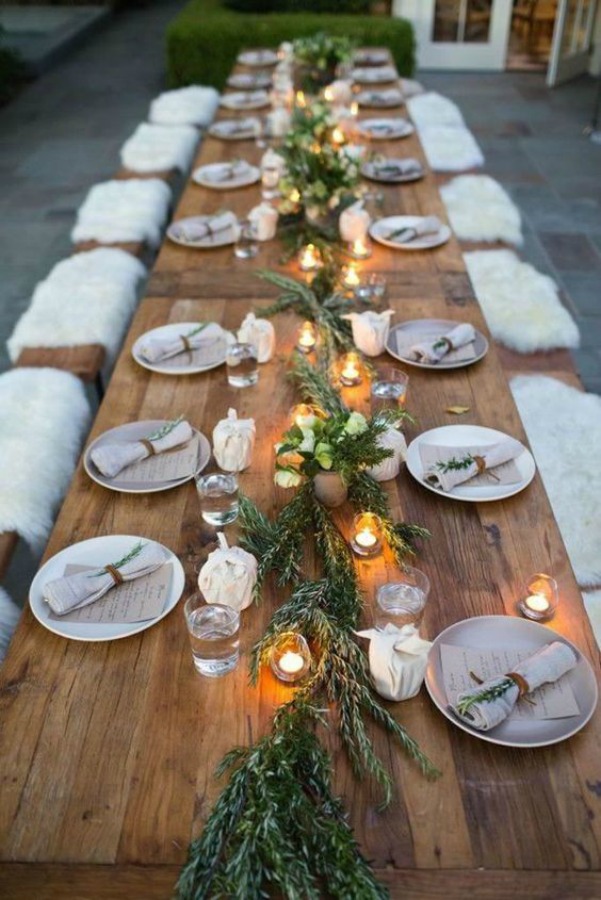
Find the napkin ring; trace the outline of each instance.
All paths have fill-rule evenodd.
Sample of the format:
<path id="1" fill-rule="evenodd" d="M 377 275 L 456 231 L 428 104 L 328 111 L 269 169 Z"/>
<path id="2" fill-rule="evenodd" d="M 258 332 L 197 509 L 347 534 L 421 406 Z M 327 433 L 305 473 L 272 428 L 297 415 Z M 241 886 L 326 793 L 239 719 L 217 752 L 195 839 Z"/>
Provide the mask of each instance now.
<path id="1" fill-rule="evenodd" d="M 147 439 L 139 439 L 138 442 L 142 444 L 148 452 L 151 457 L 156 454 L 155 448 L 151 441 Z"/>
<path id="2" fill-rule="evenodd" d="M 438 339 L 437 344 L 443 344 L 446 348 L 446 352 L 450 352 L 455 349 L 452 342 L 447 336 L 442 336 Z"/>
<path id="3" fill-rule="evenodd" d="M 530 692 L 530 687 L 527 681 L 521 674 L 513 672 L 509 672 L 506 677 L 507 677 L 514 681 L 518 688 L 519 692 L 519 698 Z"/>
<path id="4" fill-rule="evenodd" d="M 124 580 L 121 574 L 115 566 L 111 564 L 109 564 L 104 567 L 106 572 L 111 576 L 116 587 L 124 583 Z"/>
<path id="5" fill-rule="evenodd" d="M 191 353 L 193 349 L 191 344 L 187 337 L 188 336 L 182 335 L 179 337 L 183 344 L 185 350 Z M 212 235 L 212 232 L 209 228 L 209 234 Z"/>
<path id="6" fill-rule="evenodd" d="M 486 462 L 483 456 L 474 455 L 472 458 L 477 467 L 477 474 L 481 475 L 485 472 L 486 468 Z"/>

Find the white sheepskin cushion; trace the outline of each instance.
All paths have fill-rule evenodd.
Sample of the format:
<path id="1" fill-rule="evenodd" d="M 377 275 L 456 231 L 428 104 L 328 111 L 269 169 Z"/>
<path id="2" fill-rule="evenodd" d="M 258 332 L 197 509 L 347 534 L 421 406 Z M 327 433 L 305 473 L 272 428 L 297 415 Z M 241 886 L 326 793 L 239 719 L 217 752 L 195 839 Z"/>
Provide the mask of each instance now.
<path id="1" fill-rule="evenodd" d="M 146 268 L 141 261 L 129 253 L 119 248 L 99 247 L 91 250 L 73 254 L 55 265 L 52 269 L 46 280 L 51 280 L 54 284 L 69 287 L 77 286 L 84 278 L 87 284 L 94 282 L 109 283 L 125 287 L 136 289 L 139 283 L 147 274 Z"/>
<path id="2" fill-rule="evenodd" d="M 30 545 L 35 552 L 40 551 L 47 540 L 57 510 L 71 479 L 90 420 L 90 410 L 81 381 L 71 374 L 53 369 L 23 369 L 10 370 L 0 376 L 0 416 L 2 421 L 11 425 L 0 430 L 0 531 L 17 531 Z"/>
<path id="3" fill-rule="evenodd" d="M 20 616 L 21 611 L 12 600 L 5 590 L 0 587 L 0 663 L 4 659 L 13 633 L 15 629 Z"/>
<path id="4" fill-rule="evenodd" d="M 406 104 L 415 125 L 419 129 L 431 126 L 464 126 L 464 120 L 460 110 L 453 101 L 436 92 L 428 92 L 409 97 Z"/>
<path id="5" fill-rule="evenodd" d="M 176 168 L 185 173 L 191 164 L 199 138 L 199 131 L 190 125 L 169 126 L 141 123 L 132 135 L 125 143 L 120 152 L 122 164 L 131 171 L 140 173 L 161 172 L 168 172 Z"/>
<path id="6" fill-rule="evenodd" d="M 484 165 L 484 157 L 480 148 L 471 132 L 463 126 L 430 125 L 419 129 L 419 136 L 430 167 L 435 171 L 448 171 L 457 172 Z"/>
<path id="7" fill-rule="evenodd" d="M 92 187 L 77 214 L 77 222 L 71 234 L 74 243 L 92 240 L 107 244 L 146 241 L 152 246 L 158 246 L 161 239 L 161 230 L 167 218 L 171 196 L 169 186 L 159 179 L 128 179 L 107 181 Z"/>
<path id="8" fill-rule="evenodd" d="M 596 455 L 601 443 L 601 397 L 591 394 L 586 394 L 550 377 L 537 375 L 533 376 L 517 376 L 511 380 L 510 385 L 567 551 L 578 582 L 582 586 L 598 585 L 601 581 L 601 472 Z"/>
<path id="9" fill-rule="evenodd" d="M 219 106 L 219 94 L 214 88 L 196 85 L 169 91 L 161 94 L 151 102 L 149 117 L 151 122 L 163 125 L 193 125 L 206 128 L 212 121 Z"/>
<path id="10" fill-rule="evenodd" d="M 493 337 L 513 350 L 522 353 L 578 347 L 580 338 L 578 328 L 568 311 L 561 303 L 556 283 L 549 277 L 540 273 L 531 265 L 520 261 L 516 254 L 509 250 L 492 250 L 465 253 L 464 258 L 476 296 L 481 306 Z"/>
<path id="11" fill-rule="evenodd" d="M 453 230 L 459 239 L 464 240 L 493 242 L 502 241 L 516 245 L 522 245 L 521 219 L 520 212 L 506 192 L 497 181 L 486 175 L 460 175 L 442 187 L 441 192 Z"/>
<path id="12" fill-rule="evenodd" d="M 419 81 L 403 77 L 400 79 L 401 83 L 401 89 L 405 98 L 411 98 L 425 93 L 425 89 Z"/>
<path id="13" fill-rule="evenodd" d="M 601 648 L 601 590 L 583 593 L 582 597 L 595 637 L 600 648 Z"/>

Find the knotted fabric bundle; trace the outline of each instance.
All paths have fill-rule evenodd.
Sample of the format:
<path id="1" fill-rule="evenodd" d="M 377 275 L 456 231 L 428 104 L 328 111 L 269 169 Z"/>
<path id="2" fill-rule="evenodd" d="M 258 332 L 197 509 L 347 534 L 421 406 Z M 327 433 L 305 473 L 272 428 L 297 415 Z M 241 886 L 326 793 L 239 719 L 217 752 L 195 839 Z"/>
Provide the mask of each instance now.
<path id="1" fill-rule="evenodd" d="M 238 419 L 236 410 L 231 407 L 228 411 L 228 417 L 218 422 L 213 431 L 213 450 L 217 463 L 222 470 L 229 472 L 239 472 L 251 465 L 256 433 L 254 419 Z"/>
<path id="2" fill-rule="evenodd" d="M 386 699 L 396 701 L 408 699 L 417 694 L 423 682 L 426 670 L 428 653 L 432 643 L 421 638 L 416 627 L 412 625 L 406 625 L 399 629 L 389 622 L 383 630 L 371 629 L 356 633 L 360 636 L 370 639 L 369 654 L 370 671 L 376 691 Z"/>
<path id="3" fill-rule="evenodd" d="M 367 356 L 374 357 L 380 355 L 385 351 L 390 327 L 390 319 L 394 312 L 390 309 L 380 313 L 369 310 L 361 313 L 349 313 L 341 317 L 351 321 L 354 342 L 356 347 Z"/>
<path id="4" fill-rule="evenodd" d="M 217 536 L 219 543 L 219 548 L 210 553 L 206 562 L 200 571 L 197 585 L 208 603 L 216 603 L 228 606 L 240 612 L 252 603 L 254 589 L 257 579 L 257 561 L 253 555 L 238 547 L 229 547 L 224 534 L 220 531 Z"/>
<path id="5" fill-rule="evenodd" d="M 271 322 L 264 318 L 257 318 L 254 313 L 248 313 L 244 319 L 238 332 L 238 341 L 251 344 L 257 349 L 257 358 L 259 363 L 266 363 L 271 359 L 275 350 L 275 330 Z"/>

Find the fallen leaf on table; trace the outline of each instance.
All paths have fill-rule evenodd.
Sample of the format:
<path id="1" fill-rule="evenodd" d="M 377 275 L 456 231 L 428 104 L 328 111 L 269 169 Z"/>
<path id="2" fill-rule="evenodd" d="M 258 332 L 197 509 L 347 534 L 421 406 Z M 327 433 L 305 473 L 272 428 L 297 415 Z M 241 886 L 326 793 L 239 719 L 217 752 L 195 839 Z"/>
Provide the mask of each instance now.
<path id="1" fill-rule="evenodd" d="M 446 409 L 446 412 L 457 415 L 461 415 L 470 411 L 470 407 L 464 406 L 451 406 Z"/>

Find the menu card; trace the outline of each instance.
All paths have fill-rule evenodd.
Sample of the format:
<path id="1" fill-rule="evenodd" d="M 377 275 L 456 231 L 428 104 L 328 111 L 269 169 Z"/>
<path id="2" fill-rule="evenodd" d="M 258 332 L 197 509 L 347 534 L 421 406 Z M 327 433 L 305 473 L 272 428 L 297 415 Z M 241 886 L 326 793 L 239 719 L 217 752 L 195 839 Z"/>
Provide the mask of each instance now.
<path id="1" fill-rule="evenodd" d="M 455 705 L 458 694 L 478 686 L 470 675 L 470 671 L 484 681 L 504 675 L 514 670 L 518 664 L 533 655 L 534 649 L 524 650 L 504 648 L 493 650 L 481 650 L 442 644 L 440 644 L 440 654 L 445 691 L 450 704 Z M 580 710 L 571 687 L 566 678 L 562 677 L 558 681 L 546 684 L 526 696 L 535 704 L 522 700 L 518 702 L 508 717 L 508 721 L 553 719 L 579 715 Z"/>
<path id="2" fill-rule="evenodd" d="M 394 331 L 394 337 L 396 345 L 396 351 L 402 358 L 416 360 L 417 356 L 411 352 L 411 347 L 417 344 L 435 340 L 441 337 L 440 327 L 429 330 L 425 329 L 417 333 L 411 332 L 400 328 Z M 445 354 L 439 362 L 434 364 L 442 367 L 448 363 L 468 361 L 475 358 L 476 354 L 474 343 L 473 341 L 457 349 L 454 349 Z"/>
<path id="3" fill-rule="evenodd" d="M 116 624 L 141 622 L 156 618 L 163 612 L 172 582 L 173 568 L 172 563 L 167 563 L 153 572 L 115 587 L 98 600 L 87 605 L 60 616 L 54 614 L 48 606 L 49 618 L 58 621 L 84 623 L 107 623 Z M 71 564 L 66 566 L 63 576 L 89 571 L 98 571 L 98 567 Z"/>
<path id="4" fill-rule="evenodd" d="M 114 484 L 138 484 L 142 483 L 153 484 L 189 477 L 197 471 L 200 451 L 200 436 L 197 432 L 186 444 L 149 457 L 125 467 L 110 481 Z"/>
<path id="5" fill-rule="evenodd" d="M 457 486 L 466 487 L 499 486 L 517 483 L 523 480 L 515 460 L 512 460 L 478 474 Z M 443 462 L 470 454 L 474 456 L 484 456 L 490 446 L 470 447 L 460 447 L 438 446 L 427 444 L 420 444 L 419 449 L 421 461 L 425 472 L 439 462 Z"/>

